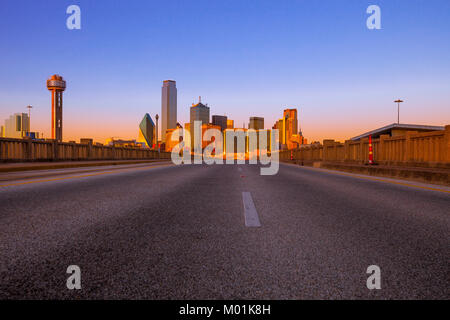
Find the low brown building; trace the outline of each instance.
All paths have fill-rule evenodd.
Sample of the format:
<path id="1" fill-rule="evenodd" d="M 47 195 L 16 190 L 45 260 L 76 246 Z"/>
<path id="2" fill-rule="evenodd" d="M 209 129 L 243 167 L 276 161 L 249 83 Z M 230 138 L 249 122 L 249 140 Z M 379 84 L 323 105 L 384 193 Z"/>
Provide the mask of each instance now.
<path id="1" fill-rule="evenodd" d="M 443 130 L 445 129 L 444 126 L 417 125 L 413 124 L 400 124 L 395 123 L 373 130 L 352 138 L 349 140 L 357 141 L 363 138 L 366 138 L 372 135 L 372 138 L 378 138 L 382 135 L 388 135 L 391 137 L 401 136 L 406 134 L 406 132 L 411 131 L 419 133 Z"/>

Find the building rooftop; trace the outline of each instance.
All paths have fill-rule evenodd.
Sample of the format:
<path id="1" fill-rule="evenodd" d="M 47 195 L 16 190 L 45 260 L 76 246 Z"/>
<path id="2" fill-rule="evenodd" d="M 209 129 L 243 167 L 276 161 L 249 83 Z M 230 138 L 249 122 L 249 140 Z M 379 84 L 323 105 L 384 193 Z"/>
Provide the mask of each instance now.
<path id="1" fill-rule="evenodd" d="M 444 130 L 444 126 L 417 125 L 415 124 L 400 124 L 395 123 L 379 128 L 351 138 L 352 141 L 356 141 L 369 136 L 372 135 L 372 138 L 377 138 L 381 135 L 387 134 L 392 135 L 392 130 L 416 131 L 433 131 Z"/>
<path id="2" fill-rule="evenodd" d="M 191 108 L 201 107 L 204 108 L 209 108 L 209 107 L 205 105 L 200 102 L 196 104 L 191 106 Z"/>

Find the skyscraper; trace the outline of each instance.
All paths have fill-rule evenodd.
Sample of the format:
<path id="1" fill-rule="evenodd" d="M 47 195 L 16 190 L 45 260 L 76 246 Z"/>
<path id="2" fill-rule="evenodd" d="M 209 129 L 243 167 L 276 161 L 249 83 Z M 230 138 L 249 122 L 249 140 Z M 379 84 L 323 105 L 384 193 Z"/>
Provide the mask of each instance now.
<path id="1" fill-rule="evenodd" d="M 278 120 L 278 123 L 277 128 L 279 131 L 279 136 L 280 144 L 282 145 L 286 145 L 286 119 L 284 116 L 283 118 Z"/>
<path id="2" fill-rule="evenodd" d="M 223 131 L 226 129 L 227 129 L 227 116 L 215 115 L 213 115 L 212 118 L 212 124 L 218 126 L 220 126 L 222 132 Z"/>
<path id="3" fill-rule="evenodd" d="M 165 142 L 167 129 L 175 129 L 177 122 L 177 93 L 176 82 L 173 80 L 163 80 L 162 93 L 161 118 L 161 141 Z"/>
<path id="4" fill-rule="evenodd" d="M 147 113 L 142 120 L 139 126 L 139 142 L 145 142 L 145 143 L 148 148 L 152 148 L 155 143 L 155 125 L 149 114 Z"/>
<path id="5" fill-rule="evenodd" d="M 283 115 L 286 120 L 286 126 L 285 131 L 286 129 L 286 139 L 289 140 L 291 139 L 292 135 L 294 135 L 298 134 L 298 124 L 297 113 L 297 109 L 285 109 Z"/>
<path id="6" fill-rule="evenodd" d="M 52 138 L 60 142 L 62 141 L 62 109 L 63 103 L 62 94 L 66 87 L 66 83 L 61 76 L 57 75 L 52 75 L 47 81 L 47 88 L 51 91 L 52 95 L 52 123 L 51 127 L 52 131 Z"/>
<path id="7" fill-rule="evenodd" d="M 190 124 L 189 129 L 190 127 L 191 141 L 191 147 L 194 147 L 195 131 L 194 121 L 201 121 L 201 125 L 200 127 L 209 123 L 210 112 L 210 108 L 205 105 L 204 106 L 201 102 L 201 98 L 199 96 L 199 102 L 191 107 L 190 110 Z"/>
<path id="8" fill-rule="evenodd" d="M 29 123 L 28 114 L 24 113 L 17 113 L 10 116 L 9 119 L 5 120 L 5 124 L 2 131 L 3 131 L 2 136 L 10 138 L 21 138 L 26 137 L 29 130 Z"/>
<path id="9" fill-rule="evenodd" d="M 190 110 L 190 125 L 191 131 L 194 127 L 194 121 L 201 121 L 203 125 L 204 124 L 208 124 L 209 123 L 210 113 L 210 108 L 205 105 L 201 103 L 201 99 L 199 97 L 199 102 L 191 107 Z"/>
<path id="10" fill-rule="evenodd" d="M 284 148 L 293 149 L 297 148 L 301 145 L 307 143 L 307 140 L 303 137 L 302 133 L 298 131 L 297 109 L 285 109 L 283 113 L 283 118 L 278 120 L 272 128 L 274 129 L 278 129 L 279 131 L 280 148 Z"/>
<path id="11" fill-rule="evenodd" d="M 264 129 L 264 118 L 262 117 L 250 117 L 250 119 L 248 127 L 249 129 L 260 130 Z"/>

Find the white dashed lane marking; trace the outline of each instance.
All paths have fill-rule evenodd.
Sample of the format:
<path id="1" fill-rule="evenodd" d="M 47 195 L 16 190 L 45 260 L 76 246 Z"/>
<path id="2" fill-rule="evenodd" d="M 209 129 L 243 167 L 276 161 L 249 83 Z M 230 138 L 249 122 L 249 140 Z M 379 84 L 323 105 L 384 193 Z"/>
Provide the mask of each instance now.
<path id="1" fill-rule="evenodd" d="M 244 208 L 245 226 L 248 227 L 259 227 L 261 226 L 259 218 L 250 192 L 242 192 L 243 202 Z"/>

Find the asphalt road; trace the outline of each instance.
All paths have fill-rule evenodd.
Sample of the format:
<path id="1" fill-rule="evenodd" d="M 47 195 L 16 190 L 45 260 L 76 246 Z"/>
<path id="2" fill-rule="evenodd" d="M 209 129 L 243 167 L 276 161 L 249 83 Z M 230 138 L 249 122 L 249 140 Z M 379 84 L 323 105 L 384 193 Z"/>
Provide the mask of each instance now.
<path id="1" fill-rule="evenodd" d="M 449 299 L 450 215 L 450 193 L 355 177 L 282 164 L 279 173 L 273 176 L 261 176 L 257 165 L 182 165 L 153 164 L 111 168 L 90 168 L 88 172 L 81 170 L 35 172 L 31 175 L 18 173 L 0 178 L 0 299 L 41 299 L 293 299 Z M 67 268 L 70 264 L 81 267 L 81 290 L 66 289 Z M 372 264 L 381 268 L 381 290 L 368 290 L 366 269 Z"/>

